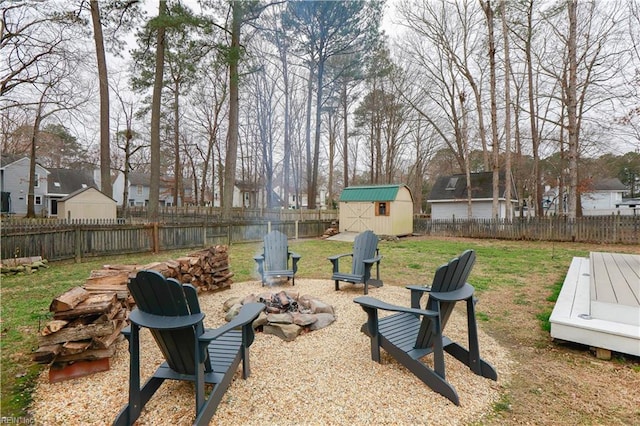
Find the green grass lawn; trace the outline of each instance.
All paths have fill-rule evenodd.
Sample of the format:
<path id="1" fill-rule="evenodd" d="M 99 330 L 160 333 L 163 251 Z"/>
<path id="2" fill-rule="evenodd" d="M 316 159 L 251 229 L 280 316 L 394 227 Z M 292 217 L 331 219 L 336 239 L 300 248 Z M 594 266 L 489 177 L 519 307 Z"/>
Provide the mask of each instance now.
<path id="1" fill-rule="evenodd" d="M 82 285 L 93 269 L 99 269 L 105 264 L 140 264 L 177 258 L 194 250 L 182 250 L 157 254 L 140 254 L 96 259 L 77 264 L 70 262 L 55 262 L 48 268 L 29 275 L 3 276 L 1 284 L 1 362 L 2 396 L 1 415 L 9 417 L 25 416 L 29 405 L 34 378 L 45 367 L 31 363 L 31 352 L 37 348 L 37 330 L 48 319 L 48 308 L 53 298 L 73 287 Z M 475 249 L 477 253 L 476 265 L 470 277 L 479 294 L 498 286 L 526 286 L 533 276 L 564 276 L 573 256 L 587 256 L 590 250 L 605 250 L 594 245 L 541 242 L 520 242 L 514 241 L 410 238 L 397 241 L 381 241 L 379 247 L 382 255 L 381 276 L 386 285 L 404 285 L 430 282 L 435 268 L 466 249 Z M 320 240 L 301 240 L 291 242 L 291 249 L 302 255 L 297 277 L 304 278 L 330 279 L 331 263 L 326 259 L 328 255 L 351 252 L 352 243 Z M 257 279 L 253 257 L 259 250 L 260 243 L 233 244 L 230 249 L 230 262 L 235 282 Z M 547 283 L 550 295 L 559 288 L 557 279 Z M 549 312 L 540 310 L 542 322 Z M 486 315 L 479 311 L 478 318 L 486 321 Z M 614 247 L 608 247 L 607 251 L 616 251 Z"/>

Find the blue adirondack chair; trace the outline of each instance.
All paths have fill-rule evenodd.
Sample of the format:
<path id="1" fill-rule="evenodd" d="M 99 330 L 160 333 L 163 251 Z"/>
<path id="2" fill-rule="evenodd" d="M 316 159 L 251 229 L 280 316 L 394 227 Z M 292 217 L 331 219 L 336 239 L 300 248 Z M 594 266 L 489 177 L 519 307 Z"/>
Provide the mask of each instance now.
<path id="1" fill-rule="evenodd" d="M 341 254 L 328 257 L 328 260 L 332 262 L 333 270 L 331 279 L 335 281 L 335 291 L 339 290 L 339 282 L 341 281 L 355 284 L 364 283 L 364 295 L 368 294 L 368 289 L 369 285 L 379 287 L 383 285 L 380 279 L 380 274 L 379 267 L 382 257 L 379 253 L 378 244 L 378 238 L 372 231 L 368 230 L 357 235 L 354 241 L 353 249 L 352 253 Z M 344 257 L 351 257 L 351 272 L 340 271 L 340 259 Z M 376 279 L 371 278 L 371 269 L 374 264 L 376 265 Z"/>
<path id="2" fill-rule="evenodd" d="M 256 262 L 263 286 L 274 278 L 286 277 L 288 281 L 290 279 L 295 286 L 295 275 L 298 268 L 297 264 L 301 257 L 300 255 L 289 250 L 287 236 L 281 232 L 274 230 L 265 235 L 263 241 L 263 253 L 253 257 Z"/>
<path id="3" fill-rule="evenodd" d="M 354 302 L 360 304 L 369 317 L 362 330 L 370 337 L 372 359 L 377 362 L 381 362 L 380 347 L 384 348 L 388 353 L 432 389 L 459 405 L 459 398 L 455 389 L 445 378 L 444 350 L 466 365 L 476 374 L 497 381 L 497 371 L 480 357 L 475 312 L 474 288 L 466 282 L 475 261 L 475 251 L 467 250 L 463 254 L 437 269 L 431 286 L 407 286 L 411 291 L 411 308 L 386 303 L 368 296 L 356 298 Z M 468 332 L 468 349 L 444 336 L 443 330 L 457 301 L 466 301 Z M 435 368 L 431 368 L 420 359 L 433 352 Z M 397 313 L 379 319 L 379 310 L 393 311 Z M 429 295 L 425 309 L 420 308 L 420 300 L 425 293 Z"/>
<path id="4" fill-rule="evenodd" d="M 131 425 L 139 418 L 142 409 L 165 380 L 187 380 L 195 383 L 195 424 L 202 425 L 208 424 L 229 385 L 241 361 L 243 366 L 243 379 L 250 375 L 249 348 L 254 338 L 253 321 L 265 307 L 260 303 L 246 304 L 232 321 L 216 329 L 206 330 L 203 325 L 204 314 L 200 310 L 196 289 L 189 284 L 181 284 L 173 279 L 167 279 L 157 271 L 140 271 L 128 284 L 129 290 L 137 305 L 129 317 L 131 325 L 123 331 L 129 342 L 130 361 L 129 402 L 117 416 L 114 425 Z M 140 388 L 140 356 L 139 331 L 141 327 L 148 328 L 160 348 L 165 360 L 146 383 Z M 205 392 L 205 383 L 213 386 L 207 397 Z"/>

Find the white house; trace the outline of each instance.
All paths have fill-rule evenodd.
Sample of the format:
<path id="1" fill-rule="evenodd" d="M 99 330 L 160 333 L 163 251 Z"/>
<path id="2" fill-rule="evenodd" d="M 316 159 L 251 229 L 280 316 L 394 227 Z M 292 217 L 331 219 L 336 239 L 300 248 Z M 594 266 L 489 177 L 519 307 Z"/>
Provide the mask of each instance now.
<path id="1" fill-rule="evenodd" d="M 632 213 L 632 209 L 619 209 L 623 202 L 623 194 L 628 190 L 618 178 L 607 178 L 593 181 L 588 190 L 582 192 L 581 196 L 582 212 L 584 216 L 592 216 L 616 214 Z"/>
<path id="2" fill-rule="evenodd" d="M 427 200 L 431 205 L 431 219 L 469 219 L 467 181 L 465 173 L 448 176 L 441 176 L 436 181 Z M 492 219 L 493 191 L 493 172 L 481 172 L 479 173 L 471 173 L 470 177 L 471 197 L 471 219 Z M 513 212 L 518 204 L 517 193 L 514 181 L 510 182 L 512 187 L 510 200 L 506 200 L 505 187 L 505 173 L 500 173 L 499 179 L 498 216 L 501 220 L 507 217 L 506 209 L 507 203 L 511 203 Z"/>

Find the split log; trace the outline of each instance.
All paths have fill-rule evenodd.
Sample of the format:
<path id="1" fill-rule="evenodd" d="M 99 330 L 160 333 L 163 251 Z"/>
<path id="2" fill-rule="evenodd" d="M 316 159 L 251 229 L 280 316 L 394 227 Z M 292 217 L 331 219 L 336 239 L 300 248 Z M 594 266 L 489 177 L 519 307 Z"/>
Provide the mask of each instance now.
<path id="1" fill-rule="evenodd" d="M 92 342 L 91 340 L 82 340 L 84 341 L 79 341 L 67 342 L 62 345 L 62 350 L 61 354 L 62 356 L 82 353 L 90 347 Z"/>
<path id="2" fill-rule="evenodd" d="M 75 287 L 59 296 L 52 301 L 49 308 L 50 312 L 59 312 L 66 311 L 70 310 L 74 308 L 80 303 L 87 299 L 90 295 L 86 290 L 81 287 Z"/>
<path id="3" fill-rule="evenodd" d="M 117 303 L 117 297 L 116 293 L 111 292 L 109 293 L 101 293 L 92 295 L 72 309 L 54 314 L 54 319 L 64 319 L 75 318 L 90 315 L 103 314 L 108 312 L 112 309 L 113 305 Z"/>
<path id="4" fill-rule="evenodd" d="M 75 327 L 66 327 L 55 333 L 45 336 L 39 336 L 38 338 L 39 346 L 53 345 L 59 343 L 65 343 L 71 341 L 76 341 L 90 339 L 94 337 L 97 337 L 109 335 L 114 332 L 115 328 L 114 321 L 101 324 L 94 324 L 82 325 Z"/>
<path id="5" fill-rule="evenodd" d="M 52 320 L 47 323 L 41 332 L 41 335 L 46 336 L 54 333 L 65 327 L 69 322 L 65 320 Z"/>
<path id="6" fill-rule="evenodd" d="M 112 334 L 100 337 L 93 337 L 93 347 L 100 349 L 105 349 L 109 347 L 117 340 L 121 337 L 121 331 L 125 325 L 125 321 L 119 320 L 121 321 L 115 321 L 116 325 Z"/>
<path id="7" fill-rule="evenodd" d="M 61 363 L 75 361 L 88 361 L 95 360 L 112 357 L 115 353 L 115 344 L 105 349 L 89 349 L 77 354 L 60 355 L 55 358 L 55 363 Z"/>
<path id="8" fill-rule="evenodd" d="M 55 357 L 61 352 L 62 348 L 62 344 L 54 344 L 52 345 L 48 345 L 40 346 L 32 355 L 32 360 L 37 363 L 43 364 L 47 364 L 52 362 Z"/>

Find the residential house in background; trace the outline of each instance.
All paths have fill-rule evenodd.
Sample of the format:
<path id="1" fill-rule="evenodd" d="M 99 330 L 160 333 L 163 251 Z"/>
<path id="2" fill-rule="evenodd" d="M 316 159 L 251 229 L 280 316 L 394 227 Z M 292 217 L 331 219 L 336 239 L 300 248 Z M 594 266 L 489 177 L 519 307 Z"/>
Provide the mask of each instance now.
<path id="1" fill-rule="evenodd" d="M 431 219 L 469 219 L 468 206 L 467 182 L 465 173 L 446 176 L 442 176 L 437 179 L 426 202 L 431 205 Z M 493 172 L 481 172 L 479 173 L 471 173 L 470 177 L 471 197 L 471 219 L 491 219 L 493 202 Z M 505 174 L 501 172 L 499 176 L 498 218 L 503 219 L 507 218 L 506 208 L 507 204 L 511 204 L 513 213 L 518 203 L 517 194 L 515 183 L 511 179 L 511 199 L 507 200 L 505 196 L 506 183 Z M 509 219 L 513 218 L 513 214 Z"/>
<path id="2" fill-rule="evenodd" d="M 30 160 L 29 157 L 8 155 L 3 154 L 0 160 L 0 181 L 2 213 L 14 214 L 20 216 L 26 215 L 27 211 L 27 200 L 29 189 Z M 48 190 L 47 181 L 48 170 L 36 163 L 34 194 L 34 206 L 36 215 L 41 215 L 47 208 L 47 202 L 46 198 Z"/>
<path id="3" fill-rule="evenodd" d="M 627 187 L 617 178 L 607 178 L 595 180 L 588 185 L 581 195 L 582 210 L 583 216 L 595 216 L 599 215 L 624 214 L 625 212 L 632 214 L 632 210 L 628 209 L 624 212 L 620 208 L 623 203 L 623 194 L 628 191 Z"/>
<path id="4" fill-rule="evenodd" d="M 128 176 L 128 199 L 127 204 L 130 206 L 147 206 L 149 202 L 150 184 L 150 176 L 148 173 L 134 172 L 130 172 Z M 160 206 L 172 206 L 176 205 L 173 195 L 174 181 L 173 177 L 161 177 L 160 181 L 159 198 L 159 202 Z M 114 181 L 113 186 L 113 197 L 118 205 L 122 205 L 124 189 L 124 175 L 120 172 Z M 190 181 L 183 180 L 184 196 L 184 200 L 179 200 L 178 205 L 188 204 L 193 202 L 193 193 Z"/>

